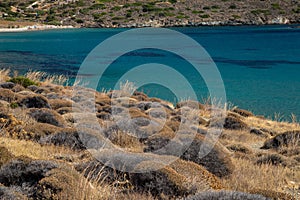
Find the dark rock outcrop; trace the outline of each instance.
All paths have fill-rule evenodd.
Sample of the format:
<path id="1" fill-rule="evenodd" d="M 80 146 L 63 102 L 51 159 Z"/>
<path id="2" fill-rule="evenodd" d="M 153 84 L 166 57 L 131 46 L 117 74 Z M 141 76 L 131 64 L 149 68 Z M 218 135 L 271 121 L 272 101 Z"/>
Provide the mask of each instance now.
<path id="1" fill-rule="evenodd" d="M 286 132 L 279 134 L 272 138 L 267 140 L 261 148 L 264 149 L 269 149 L 273 148 L 276 149 L 281 147 L 294 146 L 299 146 L 300 144 L 300 131 L 289 131 L 287 132 Z"/>
<path id="2" fill-rule="evenodd" d="M 28 96 L 23 96 L 18 102 L 20 106 L 24 106 L 28 108 L 50 108 L 50 106 L 47 99 L 43 96 L 39 95 L 26 95 Z"/>

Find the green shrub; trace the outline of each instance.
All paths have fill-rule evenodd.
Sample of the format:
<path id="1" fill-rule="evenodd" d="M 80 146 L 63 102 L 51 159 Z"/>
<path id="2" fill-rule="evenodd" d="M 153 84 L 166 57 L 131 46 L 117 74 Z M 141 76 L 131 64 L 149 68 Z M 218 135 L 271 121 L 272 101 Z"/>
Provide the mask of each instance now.
<path id="1" fill-rule="evenodd" d="M 233 15 L 231 16 L 235 19 L 240 19 L 242 17 L 238 15 Z"/>
<path id="2" fill-rule="evenodd" d="M 122 10 L 121 9 L 121 7 L 120 6 L 116 6 L 112 8 L 111 9 L 111 10 L 116 11 Z"/>
<path id="3" fill-rule="evenodd" d="M 229 9 L 236 9 L 238 7 L 234 4 L 233 4 L 229 6 Z"/>
<path id="4" fill-rule="evenodd" d="M 76 23 L 77 23 L 81 24 L 85 22 L 81 19 L 76 19 Z"/>
<path id="5" fill-rule="evenodd" d="M 14 102 L 13 101 L 10 105 L 11 108 L 14 109 L 19 107 L 18 103 Z"/>
<path id="6" fill-rule="evenodd" d="M 300 13 L 300 7 L 293 9 L 293 12 L 296 13 Z"/>
<path id="7" fill-rule="evenodd" d="M 278 3 L 275 3 L 271 4 L 273 9 L 280 9 L 280 5 Z"/>
<path id="8" fill-rule="evenodd" d="M 204 11 L 193 10 L 192 13 L 193 14 L 197 14 L 204 13 Z"/>
<path id="9" fill-rule="evenodd" d="M 19 77 L 10 78 L 12 79 L 8 80 L 8 82 L 12 82 L 18 84 L 19 84 L 26 88 L 27 87 L 31 85 L 37 85 L 39 84 L 33 81 L 28 78 L 21 76 L 17 76 Z"/>
<path id="10" fill-rule="evenodd" d="M 217 5 L 214 5 L 210 8 L 215 9 L 219 9 L 221 8 Z"/>
<path id="11" fill-rule="evenodd" d="M 202 18 L 209 18 L 211 16 L 207 14 L 204 14 L 199 16 Z"/>
<path id="12" fill-rule="evenodd" d="M 105 5 L 100 3 L 101 4 L 95 4 L 89 7 L 90 10 L 97 10 L 104 9 L 107 7 Z"/>
<path id="13" fill-rule="evenodd" d="M 251 13 L 253 14 L 257 14 L 255 15 L 260 14 L 264 14 L 269 15 L 270 13 L 270 11 L 265 9 L 260 9 L 256 10 L 252 10 Z"/>

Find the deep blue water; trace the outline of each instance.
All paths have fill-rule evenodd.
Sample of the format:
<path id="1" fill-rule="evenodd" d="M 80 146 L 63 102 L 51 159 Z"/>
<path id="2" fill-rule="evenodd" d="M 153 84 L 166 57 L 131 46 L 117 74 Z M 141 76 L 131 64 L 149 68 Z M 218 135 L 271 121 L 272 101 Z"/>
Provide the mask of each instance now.
<path id="1" fill-rule="evenodd" d="M 179 31 L 189 36 L 202 45 L 214 60 L 222 76 L 226 90 L 227 100 L 242 108 L 250 110 L 257 114 L 272 117 L 276 112 L 289 117 L 292 112 L 300 118 L 300 29 L 287 26 L 262 26 L 260 27 L 211 27 L 189 28 L 174 28 L 173 30 Z M 36 32 L 14 33 L 0 33 L 0 68 L 8 68 L 15 69 L 23 73 L 29 69 L 45 71 L 49 73 L 64 74 L 74 78 L 81 64 L 92 49 L 109 37 L 126 30 L 127 29 L 76 29 L 74 30 L 56 30 Z M 189 63 L 177 56 L 168 52 L 152 49 L 144 49 L 127 53 L 116 60 L 104 75 L 102 81 L 99 85 L 99 90 L 103 87 L 107 89 L 112 88 L 116 80 L 125 72 L 135 66 L 147 63 L 161 63 L 173 67 L 189 79 L 199 98 L 208 96 L 207 89 L 200 76 L 196 76 Z M 177 99 L 168 89 L 155 85 L 150 85 L 140 89 L 152 96 L 163 98 L 172 101 Z"/>

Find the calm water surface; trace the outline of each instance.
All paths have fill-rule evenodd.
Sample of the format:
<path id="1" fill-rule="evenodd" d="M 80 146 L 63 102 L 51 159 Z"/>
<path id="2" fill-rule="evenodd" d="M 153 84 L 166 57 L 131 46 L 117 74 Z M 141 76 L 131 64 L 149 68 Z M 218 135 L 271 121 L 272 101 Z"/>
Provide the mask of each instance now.
<path id="1" fill-rule="evenodd" d="M 173 28 L 191 37 L 202 45 L 214 60 L 223 78 L 227 95 L 227 100 L 240 107 L 251 110 L 256 114 L 272 117 L 276 112 L 288 117 L 292 112 L 300 118 L 300 29 L 287 26 L 264 26 L 262 27 L 213 27 L 191 28 Z M 49 73 L 62 74 L 75 77 L 81 64 L 90 51 L 103 41 L 111 36 L 127 29 L 77 29 L 75 30 L 56 30 L 36 32 L 16 33 L 0 33 L 0 68 L 10 68 L 24 73 L 29 69 L 45 71 Z M 182 73 L 188 78 L 196 91 L 199 99 L 208 96 L 207 89 L 201 77 L 195 76 L 189 63 L 179 57 L 168 52 L 152 49 L 143 49 L 138 51 L 128 53 L 117 59 L 105 73 L 99 88 L 113 88 L 115 82 L 124 72 L 138 65 L 155 62 L 165 64 L 178 70 L 183 69 Z M 140 89 L 152 96 L 163 98 L 172 101 L 176 100 L 173 94 L 166 88 L 155 85 L 149 85 Z"/>

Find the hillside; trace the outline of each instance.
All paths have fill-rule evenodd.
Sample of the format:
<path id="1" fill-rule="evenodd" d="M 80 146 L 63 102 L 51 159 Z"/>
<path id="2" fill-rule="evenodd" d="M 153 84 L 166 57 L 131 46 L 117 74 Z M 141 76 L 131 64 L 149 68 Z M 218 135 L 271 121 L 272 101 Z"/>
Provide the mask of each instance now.
<path id="1" fill-rule="evenodd" d="M 291 123 L 271 121 L 261 117 L 254 116 L 251 112 L 237 108 L 233 108 L 227 111 L 223 132 L 211 151 L 204 157 L 198 156 L 200 146 L 211 142 L 204 139 L 208 132 L 209 126 L 216 122 L 210 117 L 211 105 L 197 102 L 182 102 L 174 106 L 170 103 L 156 98 L 151 98 L 140 92 L 135 92 L 131 97 L 127 97 L 129 90 L 124 86 L 121 91 L 114 91 L 121 96 L 114 99 L 111 91 L 102 93 L 83 88 L 74 93 L 77 86 L 64 86 L 53 84 L 67 81 L 62 77 L 49 77 L 40 81 L 37 72 L 28 73 L 25 77 L 9 77 L 9 70 L 0 70 L 0 199 L 79 199 L 173 199 L 183 197 L 190 199 L 246 199 L 253 200 L 269 198 L 287 200 L 297 199 L 300 194 L 300 141 L 300 125 L 295 121 Z M 74 105 L 90 104 L 91 98 L 95 103 L 95 115 L 90 116 Z M 199 117 L 199 124 L 193 127 L 186 127 L 183 111 L 187 111 L 193 117 Z M 116 118 L 112 112 L 119 113 L 128 108 L 130 118 Z M 93 117 L 104 128 L 97 132 L 90 123 Z M 95 157 L 94 150 L 101 144 L 100 162 Z M 78 128 L 78 119 L 88 119 L 85 126 Z M 95 142 L 103 137 L 107 138 L 106 144 Z M 94 148 L 86 149 L 85 143 L 94 144 Z M 129 124 L 133 126 L 124 133 L 124 126 Z M 176 148 L 184 149 L 179 156 Z M 164 161 L 174 160 L 165 166 Z M 122 153 L 119 148 L 127 153 Z M 185 143 L 191 139 L 191 143 Z"/>
<path id="2" fill-rule="evenodd" d="M 300 23 L 300 2 L 296 0 L 249 0 L 245 1 L 235 0 L 218 0 L 214 1 L 202 0 L 158 0 L 154 1 L 138 0 L 134 1 L 114 0 L 39 0 L 38 1 L 32 0 L 2 0 L 0 3 L 0 20 L 5 20 L 0 25 L 2 28 L 13 27 L 20 27 L 27 23 L 31 24 L 32 22 L 41 24 L 62 25 L 71 25 L 75 27 L 145 27 L 149 26 L 156 27 L 181 26 L 218 25 L 238 25 L 245 24 L 249 25 L 272 24 Z"/>

